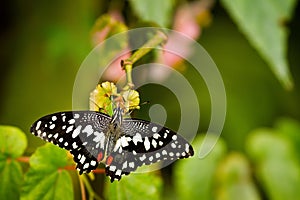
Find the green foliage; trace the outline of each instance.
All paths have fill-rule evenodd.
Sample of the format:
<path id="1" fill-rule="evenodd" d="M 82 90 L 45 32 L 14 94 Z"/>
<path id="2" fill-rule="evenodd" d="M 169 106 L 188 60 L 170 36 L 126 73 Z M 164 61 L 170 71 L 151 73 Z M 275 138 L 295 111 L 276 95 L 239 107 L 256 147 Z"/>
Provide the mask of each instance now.
<path id="1" fill-rule="evenodd" d="M 199 159 L 197 155 L 197 150 L 201 145 L 203 141 L 204 137 L 202 136 L 197 138 L 193 143 L 193 145 L 196 151 L 194 156 L 191 158 L 177 161 L 174 169 L 174 173 L 175 189 L 179 199 L 213 199 L 212 193 L 215 171 L 221 159 L 225 156 L 226 150 L 226 146 L 223 140 L 219 139 L 217 143 L 211 153 L 203 159 Z"/>
<path id="2" fill-rule="evenodd" d="M 244 33 L 250 42 L 267 62 L 277 77 L 286 88 L 291 89 L 293 84 L 288 66 L 287 57 L 287 41 L 288 31 L 285 26 L 285 21 L 291 18 L 296 2 L 295 0 L 280 0 L 272 1 L 248 0 L 244 1 L 234 0 L 221 0 L 224 6 L 236 22 L 239 27 Z"/>
<path id="3" fill-rule="evenodd" d="M 32 200 L 33 199 L 74 199 L 72 183 L 71 178 L 67 171 L 62 169 L 64 167 L 67 165 L 67 155 L 66 151 L 55 146 L 51 144 L 47 144 L 37 149 L 35 153 L 31 156 L 30 161 L 30 168 L 25 177 L 24 186 L 23 184 L 21 199 L 25 200 L 28 199 Z"/>
<path id="4" fill-rule="evenodd" d="M 20 195 L 21 185 L 23 179 L 22 170 L 20 165 L 17 161 L 13 160 L 1 160 L 0 163 L 0 196 L 4 198 L 5 199 L 10 199 L 14 200 L 15 199 L 19 199 Z"/>
<path id="5" fill-rule="evenodd" d="M 292 142 L 281 135 L 275 130 L 269 129 L 260 129 L 251 133 L 251 135 L 247 143 L 247 150 L 255 166 L 255 173 L 259 181 L 262 185 L 267 194 L 270 198 L 274 200 L 289 199 L 294 199 L 297 195 L 299 191 L 300 187 L 300 169 L 299 160 L 297 159 L 295 150 Z"/>
<path id="6" fill-rule="evenodd" d="M 7 199 L 19 199 L 20 193 L 21 184 L 23 179 L 21 167 L 19 163 L 15 159 L 22 155 L 27 146 L 27 140 L 25 134 L 19 129 L 14 127 L 8 126 L 0 126 L 0 197 Z"/>
<path id="7" fill-rule="evenodd" d="M 130 0 L 131 5 L 134 11 L 138 16 L 140 18 L 145 21 L 150 21 L 155 22 L 161 26 L 163 27 L 167 27 L 169 26 L 171 21 L 172 11 L 174 7 L 175 0 L 163 0 L 165 1 L 157 0 L 142 0 L 144 1 L 136 0 Z"/>
<path id="8" fill-rule="evenodd" d="M 300 158 L 300 124 L 298 121 L 288 118 L 283 118 L 279 120 L 278 120 L 274 127 L 277 129 L 279 134 L 283 137 L 288 140 L 292 143 L 297 154 L 297 157 Z"/>
<path id="9" fill-rule="evenodd" d="M 128 199 L 133 200 L 137 200 L 141 199 L 146 200 L 157 200 L 161 199 L 162 191 L 162 182 L 161 177 L 154 173 L 135 173 L 122 178 L 123 179 L 119 182 L 114 181 L 116 182 L 111 183 L 107 181 L 106 187 L 108 187 L 106 191 L 106 198 L 110 200 L 126 200 Z"/>
<path id="10" fill-rule="evenodd" d="M 27 146 L 27 139 L 25 135 L 20 129 L 10 126 L 0 126 L 0 149 L 1 155 L 5 156 L 7 158 L 16 158 L 22 155 L 24 152 Z"/>
<path id="11" fill-rule="evenodd" d="M 243 154 L 237 153 L 230 153 L 223 161 L 220 165 L 217 171 L 216 179 L 217 185 L 216 198 L 214 199 L 221 200 L 241 200 L 239 199 L 248 200 L 257 200 L 261 199 L 257 189 L 254 182 L 253 183 L 250 165 L 247 159 Z"/>

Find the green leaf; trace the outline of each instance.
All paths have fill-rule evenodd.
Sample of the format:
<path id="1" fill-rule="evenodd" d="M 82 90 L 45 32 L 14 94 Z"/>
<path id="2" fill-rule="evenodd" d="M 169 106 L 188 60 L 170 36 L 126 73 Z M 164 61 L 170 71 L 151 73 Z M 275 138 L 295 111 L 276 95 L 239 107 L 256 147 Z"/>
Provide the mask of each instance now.
<path id="1" fill-rule="evenodd" d="M 269 65 L 276 76 L 279 80 L 287 89 L 291 89 L 293 86 L 292 80 L 288 66 L 287 57 L 287 40 L 288 32 L 284 23 L 291 18 L 294 8 L 296 4 L 296 0 L 274 0 L 270 1 L 250 0 L 221 0 L 224 6 L 235 21 L 243 33 L 245 34 L 249 41 L 261 55 Z"/>
<path id="2" fill-rule="evenodd" d="M 192 158 L 185 159 L 177 161 L 174 167 L 174 178 L 176 191 L 179 199 L 207 199 L 205 200 L 213 199 L 212 195 L 213 183 L 215 171 L 220 161 L 224 156 L 226 151 L 226 146 L 223 140 L 219 139 L 217 143 L 214 147 L 212 151 L 205 158 L 201 159 L 197 157 L 198 153 L 196 152 Z M 205 137 L 201 136 L 196 138 L 196 139 L 193 143 L 194 150 L 198 151 Z"/>
<path id="3" fill-rule="evenodd" d="M 30 167 L 29 171 L 25 175 L 25 179 L 24 184 L 22 190 L 21 199 L 25 200 L 44 199 L 42 200 L 51 199 L 74 199 L 73 189 L 71 177 L 67 171 L 62 169 L 62 168 L 66 166 L 68 162 L 67 153 L 66 151 L 51 144 L 47 144 L 37 149 L 30 159 Z"/>
<path id="4" fill-rule="evenodd" d="M 0 161 L 0 197 L 3 199 L 8 199 L 12 200 L 16 199 L 16 200 L 20 198 L 20 191 L 21 185 L 23 178 L 22 170 L 20 164 L 17 162 L 13 160 L 2 160 L 4 161 Z"/>
<path id="5" fill-rule="evenodd" d="M 138 0 L 130 0 L 131 5 L 138 17 L 145 21 L 149 21 L 154 22 L 158 24 L 163 27 L 168 27 L 170 24 L 172 17 L 172 9 L 173 11 L 175 1 L 173 0 L 162 0 L 164 1 L 158 0 L 142 0 L 144 1 Z"/>
<path id="6" fill-rule="evenodd" d="M 244 155 L 237 153 L 230 153 L 226 158 L 220 165 L 218 168 L 216 177 L 218 182 L 217 193 L 217 198 L 215 199 L 222 200 L 228 200 L 226 199 L 235 200 L 241 200 L 239 199 L 248 200 L 257 200 L 261 199 L 253 181 L 251 177 L 250 165 L 249 165 L 248 161 Z"/>
<path id="7" fill-rule="evenodd" d="M 299 193 L 300 187 L 300 168 L 299 163 L 295 155 L 295 151 L 292 144 L 285 138 L 276 133 L 275 131 L 267 129 L 261 129 L 253 132 L 248 140 L 246 145 L 247 151 L 251 158 L 255 168 L 255 172 L 258 180 L 268 196 L 268 199 L 278 200 L 287 199 L 295 199 L 295 196 Z"/>
<path id="8" fill-rule="evenodd" d="M 0 126 L 0 156 L 5 157 L 16 158 L 22 155 L 24 152 L 27 146 L 27 139 L 24 133 L 19 129 L 15 127 L 9 126 Z"/>
<path id="9" fill-rule="evenodd" d="M 280 135 L 281 135 L 290 141 L 293 145 L 295 149 L 297 154 L 298 154 L 297 157 L 300 158 L 300 123 L 297 121 L 292 119 L 286 118 L 281 118 L 275 125 L 275 127 L 278 131 Z"/>
<path id="10" fill-rule="evenodd" d="M 134 200 L 141 200 L 139 199 L 148 200 L 157 200 L 161 199 L 162 187 L 162 181 L 160 176 L 158 176 L 154 173 L 135 173 L 122 178 L 119 182 L 117 181 L 111 183 L 107 181 L 106 187 L 107 186 L 105 194 L 106 195 L 106 199 L 113 200 L 129 200 L 127 199 Z"/>

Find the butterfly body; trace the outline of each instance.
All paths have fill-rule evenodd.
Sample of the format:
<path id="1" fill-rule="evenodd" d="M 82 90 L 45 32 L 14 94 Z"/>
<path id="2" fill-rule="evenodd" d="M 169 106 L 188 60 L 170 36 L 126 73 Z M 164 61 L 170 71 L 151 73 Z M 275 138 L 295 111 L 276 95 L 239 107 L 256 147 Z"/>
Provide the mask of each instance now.
<path id="1" fill-rule="evenodd" d="M 138 166 L 147 165 L 160 161 L 171 162 L 176 159 L 191 157 L 194 153 L 191 145 L 183 138 L 171 130 L 158 124 L 138 119 L 126 118 L 123 119 L 123 110 L 119 107 L 115 109 L 112 117 L 103 113 L 94 111 L 73 111 L 56 113 L 42 117 L 33 124 L 30 130 L 34 135 L 70 151 L 73 156 L 80 174 L 84 172 L 87 173 L 97 168 L 99 162 L 103 162 L 106 166 L 105 170 L 107 176 L 111 177 L 111 183 L 115 180 L 120 180 L 122 175 L 127 175 L 131 172 L 136 170 Z"/>

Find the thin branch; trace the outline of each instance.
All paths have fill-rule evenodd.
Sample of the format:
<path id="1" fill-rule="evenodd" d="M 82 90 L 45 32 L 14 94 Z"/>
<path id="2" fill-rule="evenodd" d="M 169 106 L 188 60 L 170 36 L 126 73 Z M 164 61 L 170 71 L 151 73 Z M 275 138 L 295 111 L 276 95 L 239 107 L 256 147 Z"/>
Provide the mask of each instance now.
<path id="1" fill-rule="evenodd" d="M 157 33 L 148 41 L 140 48 L 136 51 L 128 58 L 122 61 L 121 64 L 122 68 L 126 71 L 127 85 L 122 89 L 125 90 L 132 88 L 134 85 L 132 79 L 132 68 L 133 64 L 137 62 L 138 60 L 148 53 L 153 49 L 159 45 L 160 45 L 166 42 L 167 38 L 167 36 L 161 31 L 157 31 Z"/>
<path id="2" fill-rule="evenodd" d="M 157 33 L 139 49 L 136 51 L 135 51 L 133 55 L 129 58 L 125 60 L 125 64 L 130 63 L 132 65 L 136 62 L 146 54 L 159 45 L 160 45 L 166 42 L 167 40 L 167 36 L 161 31 L 157 31 Z"/>
<path id="3" fill-rule="evenodd" d="M 105 173 L 105 169 L 103 168 L 98 168 L 100 169 L 96 169 L 92 171 L 93 173 L 98 174 L 104 174 Z"/>
<path id="4" fill-rule="evenodd" d="M 16 159 L 19 163 L 20 162 L 29 163 L 30 157 L 20 157 Z"/>
<path id="5" fill-rule="evenodd" d="M 80 173 L 77 173 L 79 181 L 81 193 L 81 198 L 82 200 L 86 200 L 86 194 L 84 185 L 83 180 L 82 180 L 80 175 L 78 174 Z"/>
<path id="6" fill-rule="evenodd" d="M 83 182 L 87 190 L 89 195 L 89 199 L 103 200 L 94 192 L 94 191 L 87 178 L 86 179 L 86 175 L 82 175 L 81 177 L 80 175 L 80 178 Z"/>

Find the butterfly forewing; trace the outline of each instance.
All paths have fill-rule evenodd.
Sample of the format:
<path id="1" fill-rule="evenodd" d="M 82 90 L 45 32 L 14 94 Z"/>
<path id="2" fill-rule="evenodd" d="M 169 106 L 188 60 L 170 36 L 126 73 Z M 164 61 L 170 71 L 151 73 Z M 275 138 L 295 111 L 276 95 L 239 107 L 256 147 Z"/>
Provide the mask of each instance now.
<path id="1" fill-rule="evenodd" d="M 33 134 L 62 148 L 69 150 L 74 157 L 74 160 L 77 164 L 77 168 L 80 173 L 89 172 L 98 167 L 98 161 L 102 160 L 105 154 L 105 139 L 106 141 L 105 132 L 112 118 L 107 115 L 102 113 L 90 111 L 73 111 L 69 112 L 60 112 L 45 116 L 36 121 L 32 126 L 30 130 Z"/>

